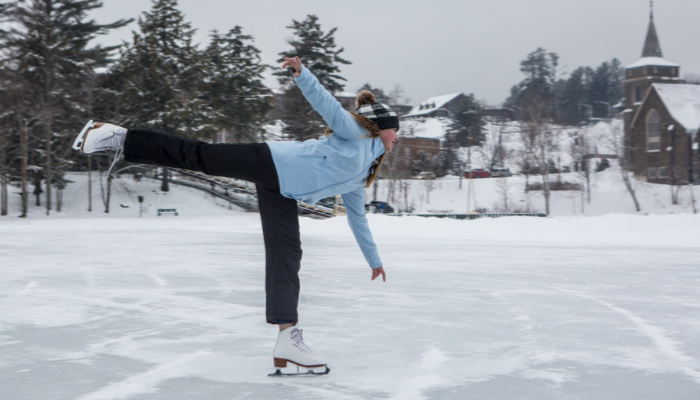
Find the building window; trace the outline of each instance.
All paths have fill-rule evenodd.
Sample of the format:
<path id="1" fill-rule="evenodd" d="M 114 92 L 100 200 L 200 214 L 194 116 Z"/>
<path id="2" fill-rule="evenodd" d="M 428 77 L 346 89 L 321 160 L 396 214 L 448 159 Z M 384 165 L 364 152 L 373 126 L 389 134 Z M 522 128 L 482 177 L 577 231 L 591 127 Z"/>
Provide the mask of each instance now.
<path id="1" fill-rule="evenodd" d="M 649 168 L 648 171 L 648 178 L 651 179 L 655 179 L 656 177 L 656 168 Z"/>
<path id="2" fill-rule="evenodd" d="M 675 166 L 674 169 L 674 178 L 680 178 L 681 176 L 681 170 L 679 166 Z"/>
<path id="3" fill-rule="evenodd" d="M 666 167 L 662 167 L 658 169 L 658 177 L 661 178 L 668 178 L 668 168 Z"/>
<path id="4" fill-rule="evenodd" d="M 660 117 L 658 112 L 654 108 L 648 112 L 646 119 L 647 143 L 648 147 L 647 148 L 648 151 L 660 151 Z"/>
<path id="5" fill-rule="evenodd" d="M 640 85 L 636 85 L 634 89 L 634 102 L 637 103 L 642 101 L 642 98 L 641 89 Z"/>
<path id="6" fill-rule="evenodd" d="M 653 71 L 656 75 L 658 72 L 658 68 L 657 67 L 653 67 Z"/>

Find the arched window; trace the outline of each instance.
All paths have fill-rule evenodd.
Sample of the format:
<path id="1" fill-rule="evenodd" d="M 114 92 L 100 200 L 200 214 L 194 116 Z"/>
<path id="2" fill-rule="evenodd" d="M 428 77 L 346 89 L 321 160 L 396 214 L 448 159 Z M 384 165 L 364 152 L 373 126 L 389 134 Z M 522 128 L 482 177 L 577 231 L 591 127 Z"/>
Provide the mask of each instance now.
<path id="1" fill-rule="evenodd" d="M 641 89 L 640 85 L 635 85 L 634 90 L 634 102 L 637 103 L 642 101 L 642 98 Z"/>
<path id="2" fill-rule="evenodd" d="M 648 151 L 660 151 L 660 117 L 658 112 L 654 108 L 648 112 L 646 119 L 647 142 L 648 148 L 647 146 Z"/>

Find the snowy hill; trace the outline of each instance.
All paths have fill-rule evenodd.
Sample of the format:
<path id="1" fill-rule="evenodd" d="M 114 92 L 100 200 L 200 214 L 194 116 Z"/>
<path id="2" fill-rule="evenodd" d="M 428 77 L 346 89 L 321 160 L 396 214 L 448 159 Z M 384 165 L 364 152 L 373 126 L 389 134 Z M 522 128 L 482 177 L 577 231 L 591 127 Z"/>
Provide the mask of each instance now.
<path id="1" fill-rule="evenodd" d="M 118 179 L 113 179 L 111 191 L 110 213 L 106 214 L 102 198 L 100 186 L 100 179 L 97 173 L 92 173 L 92 212 L 88 212 L 88 174 L 81 172 L 71 172 L 66 175 L 66 179 L 72 181 L 63 192 L 63 205 L 61 213 L 52 211 L 50 218 L 94 218 L 139 217 L 139 209 L 138 196 L 144 196 L 143 211 L 143 218 L 157 217 L 156 208 L 176 208 L 181 217 L 229 215 L 245 211 L 235 206 L 229 206 L 229 203 L 198 190 L 171 184 L 169 193 L 160 191 L 161 181 L 145 178 L 138 182 L 133 180 L 131 175 L 123 175 Z M 37 207 L 35 203 L 35 198 L 32 194 L 29 203 L 29 218 L 45 218 L 45 197 L 41 196 L 41 206 Z M 10 198 L 9 216 L 17 216 L 22 212 L 18 194 L 12 194 Z M 11 193 L 19 192 L 16 188 L 12 188 Z"/>
<path id="2" fill-rule="evenodd" d="M 198 190 L 171 184 L 169 193 L 160 192 L 160 181 L 145 178 L 140 182 L 135 182 L 129 174 L 113 181 L 111 207 L 110 214 L 104 213 L 98 176 L 93 173 L 93 212 L 87 212 L 88 204 L 87 173 L 69 173 L 66 178 L 73 181 L 64 192 L 63 209 L 60 213 L 53 211 L 49 218 L 78 218 L 139 217 L 137 196 L 144 196 L 143 213 L 144 218 L 156 217 L 156 208 L 176 208 L 181 217 L 237 215 L 246 211 Z M 402 180 L 406 193 L 396 183 L 393 199 L 388 194 L 389 180 L 379 180 L 376 195 L 376 200 L 387 201 L 399 211 L 411 210 L 416 213 L 448 212 L 457 214 L 484 208 L 490 212 L 544 212 L 544 200 L 541 192 L 525 192 L 525 177 L 475 179 L 471 181 L 473 194 L 471 209 L 467 211 L 467 196 L 469 192 L 469 180 L 462 179 L 460 190 L 460 179 L 455 176 L 447 176 L 433 181 L 413 180 Z M 612 160 L 612 168 L 592 175 L 590 204 L 582 191 L 553 191 L 551 199 L 551 216 L 596 216 L 610 213 L 637 214 L 632 200 L 622 182 L 618 165 Z M 637 196 L 641 206 L 641 214 L 659 214 L 692 213 L 690 187 L 682 187 L 678 194 L 678 204 L 672 204 L 671 186 L 635 181 Z M 30 218 L 46 218 L 43 199 L 40 207 L 34 206 L 34 196 L 30 196 Z M 10 217 L 20 215 L 19 197 L 15 194 L 10 197 Z M 561 180 L 567 182 L 582 183 L 576 173 L 562 173 Z M 366 202 L 375 199 L 374 187 L 366 190 Z M 695 188 L 696 205 L 700 208 L 700 188 Z M 540 181 L 540 176 L 529 176 L 530 183 Z M 554 174 L 550 179 L 557 180 L 560 175 Z M 506 206 L 505 192 L 508 197 Z"/>
<path id="3" fill-rule="evenodd" d="M 380 180 L 376 200 L 387 201 L 398 210 L 412 210 L 417 213 L 446 212 L 462 213 L 480 208 L 493 212 L 503 212 L 507 209 L 513 212 L 544 212 L 544 201 L 542 193 L 532 191 L 525 193 L 525 176 L 515 176 L 507 178 L 472 179 L 472 188 L 476 204 L 472 201 L 470 210 L 467 210 L 467 201 L 469 181 L 463 178 L 460 190 L 460 179 L 453 175 L 432 181 L 412 180 L 403 181 L 407 188 L 407 197 L 397 183 L 393 200 L 388 195 L 389 180 Z M 612 168 L 592 175 L 591 182 L 591 200 L 589 204 L 583 191 L 553 191 L 551 198 L 551 216 L 591 216 L 618 213 L 637 214 L 634 204 L 622 181 L 618 165 L 611 159 Z M 693 213 L 689 186 L 680 187 L 678 204 L 672 204 L 671 186 L 650 183 L 634 180 L 641 209 L 641 214 Z M 563 173 L 561 177 L 562 182 L 582 183 L 575 173 Z M 700 208 L 700 188 L 694 187 L 696 206 Z M 541 176 L 529 176 L 530 183 L 541 182 Z M 367 190 L 368 200 L 374 200 L 374 192 L 372 188 Z M 553 181 L 559 179 L 559 174 L 552 174 L 549 179 Z M 508 194 L 508 205 L 506 208 L 504 192 Z"/>

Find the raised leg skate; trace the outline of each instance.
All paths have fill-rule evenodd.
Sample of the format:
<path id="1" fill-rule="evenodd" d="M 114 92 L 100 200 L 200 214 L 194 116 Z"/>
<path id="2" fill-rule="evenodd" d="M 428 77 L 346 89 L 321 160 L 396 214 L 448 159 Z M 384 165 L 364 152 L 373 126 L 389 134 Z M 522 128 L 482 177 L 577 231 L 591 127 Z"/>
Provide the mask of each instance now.
<path id="1" fill-rule="evenodd" d="M 98 128 L 92 119 L 84 127 L 74 142 L 73 148 L 86 154 L 102 151 L 122 151 L 128 130 L 120 126 L 106 123 L 100 125 Z"/>
<path id="2" fill-rule="evenodd" d="M 116 151 L 114 158 L 107 175 L 109 177 L 112 171 L 123 151 L 127 133 L 127 129 L 116 125 L 106 123 L 96 128 L 94 121 L 90 120 L 84 127 L 74 142 L 73 149 L 85 154 L 89 154 L 101 151 Z"/>
<path id="3" fill-rule="evenodd" d="M 325 359 L 311 350 L 304 342 L 302 335 L 303 331 L 297 327 L 291 327 L 279 332 L 277 344 L 274 351 L 274 365 L 277 372 L 267 375 L 271 377 L 286 377 L 317 376 L 329 374 L 330 370 L 327 366 Z"/>

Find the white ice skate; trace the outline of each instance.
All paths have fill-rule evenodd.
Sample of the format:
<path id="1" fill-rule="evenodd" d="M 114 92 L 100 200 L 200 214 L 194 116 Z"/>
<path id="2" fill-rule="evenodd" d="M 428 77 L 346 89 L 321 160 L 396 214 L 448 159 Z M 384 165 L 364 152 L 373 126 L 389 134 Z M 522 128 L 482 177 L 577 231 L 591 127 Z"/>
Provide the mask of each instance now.
<path id="1" fill-rule="evenodd" d="M 101 151 L 116 151 L 114 159 L 108 171 L 107 176 L 111 177 L 111 172 L 121 155 L 123 151 L 125 140 L 128 129 L 115 125 L 105 123 L 97 129 L 93 120 L 90 120 L 84 127 L 74 142 L 73 149 L 80 151 L 85 154 L 89 154 Z"/>
<path id="2" fill-rule="evenodd" d="M 274 364 L 277 371 L 269 376 L 306 376 L 325 375 L 331 371 L 327 366 L 325 359 L 311 350 L 304 342 L 302 335 L 303 331 L 297 327 L 293 326 L 279 332 L 277 343 L 274 352 Z M 293 364 L 291 372 L 287 368 L 289 364 Z M 300 371 L 300 368 L 304 368 L 305 372 Z"/>
<path id="3" fill-rule="evenodd" d="M 85 154 L 88 154 L 100 151 L 116 151 L 123 150 L 124 141 L 126 137 L 127 129 L 116 125 L 106 123 L 96 129 L 94 121 L 90 120 L 84 127 L 74 142 L 73 149 L 78 150 Z"/>

